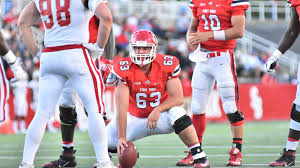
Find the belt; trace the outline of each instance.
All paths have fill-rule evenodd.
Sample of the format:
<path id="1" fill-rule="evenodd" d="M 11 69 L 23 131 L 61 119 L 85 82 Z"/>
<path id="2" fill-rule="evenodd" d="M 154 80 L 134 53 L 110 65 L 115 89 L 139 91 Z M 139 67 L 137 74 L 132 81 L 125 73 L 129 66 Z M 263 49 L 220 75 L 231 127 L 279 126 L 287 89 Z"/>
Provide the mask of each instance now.
<path id="1" fill-rule="evenodd" d="M 201 48 L 200 51 L 208 53 L 207 54 L 207 58 L 211 58 L 219 56 L 221 56 L 221 53 L 225 53 L 229 50 L 219 51 L 214 51 L 208 50 L 205 48 Z"/>
<path id="2" fill-rule="evenodd" d="M 70 45 L 57 46 L 53 47 L 47 47 L 41 52 L 52 52 L 66 50 L 80 48 L 84 48 L 83 45 L 79 44 L 72 44 Z"/>
<path id="3" fill-rule="evenodd" d="M 223 52 L 216 51 L 215 52 L 207 53 L 207 58 L 211 58 L 219 56 L 221 56 L 221 53 Z"/>

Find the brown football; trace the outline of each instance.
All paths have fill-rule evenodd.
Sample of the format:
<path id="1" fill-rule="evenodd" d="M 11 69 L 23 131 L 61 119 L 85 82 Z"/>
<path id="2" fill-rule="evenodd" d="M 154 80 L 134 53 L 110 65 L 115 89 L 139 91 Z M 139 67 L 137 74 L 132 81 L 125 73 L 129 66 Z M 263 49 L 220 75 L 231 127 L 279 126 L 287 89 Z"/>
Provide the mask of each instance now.
<path id="1" fill-rule="evenodd" d="M 129 147 L 125 147 L 125 149 L 122 153 L 122 155 L 118 154 L 119 162 L 120 167 L 123 168 L 131 168 L 136 164 L 137 156 L 137 152 L 135 147 L 133 143 L 129 141 L 127 142 L 128 146 Z"/>

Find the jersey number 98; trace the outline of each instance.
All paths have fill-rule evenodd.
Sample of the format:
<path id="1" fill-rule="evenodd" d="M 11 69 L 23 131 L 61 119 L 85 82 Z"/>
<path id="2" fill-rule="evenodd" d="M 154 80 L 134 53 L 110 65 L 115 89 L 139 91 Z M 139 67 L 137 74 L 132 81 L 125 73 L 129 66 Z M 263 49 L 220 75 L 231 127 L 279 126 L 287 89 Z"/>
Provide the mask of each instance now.
<path id="1" fill-rule="evenodd" d="M 61 26 L 65 26 L 69 25 L 71 21 L 70 16 L 70 10 L 69 12 L 70 4 L 70 0 L 55 0 L 56 2 L 56 10 L 55 8 L 58 24 Z M 47 17 L 47 20 L 42 21 L 47 29 L 51 29 L 52 28 L 54 24 L 53 19 L 52 8 L 51 4 L 51 0 L 39 0 L 39 4 L 40 12 L 43 17 Z M 63 6 L 60 5 L 63 4 Z M 61 17 L 64 16 L 64 18 Z"/>

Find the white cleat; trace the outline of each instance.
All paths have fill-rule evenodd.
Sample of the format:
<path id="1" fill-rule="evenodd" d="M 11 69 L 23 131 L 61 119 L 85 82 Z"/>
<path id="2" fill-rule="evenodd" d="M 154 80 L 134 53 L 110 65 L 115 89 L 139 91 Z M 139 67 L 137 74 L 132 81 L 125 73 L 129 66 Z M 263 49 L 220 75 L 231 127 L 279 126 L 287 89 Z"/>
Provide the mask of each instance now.
<path id="1" fill-rule="evenodd" d="M 34 168 L 34 165 L 25 163 L 21 163 L 19 166 L 19 168 Z"/>
<path id="2" fill-rule="evenodd" d="M 97 168 L 117 168 L 116 165 L 115 167 L 112 161 L 106 161 L 108 162 L 97 163 Z"/>

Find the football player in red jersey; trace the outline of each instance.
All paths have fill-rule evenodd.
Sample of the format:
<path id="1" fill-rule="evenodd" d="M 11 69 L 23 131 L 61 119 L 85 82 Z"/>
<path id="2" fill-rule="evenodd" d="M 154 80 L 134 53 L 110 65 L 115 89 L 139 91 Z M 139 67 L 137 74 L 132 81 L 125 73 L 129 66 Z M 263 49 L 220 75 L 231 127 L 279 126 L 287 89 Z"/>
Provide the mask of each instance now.
<path id="1" fill-rule="evenodd" d="M 281 156 L 276 160 L 270 163 L 269 166 L 274 167 L 284 167 L 291 166 L 295 165 L 295 154 L 297 146 L 299 141 L 300 135 L 300 92 L 299 87 L 300 89 L 299 81 L 300 77 L 299 66 L 298 71 L 298 80 L 296 97 L 293 104 L 291 112 L 291 116 L 290 127 L 289 133 L 286 145 Z M 276 64 L 278 60 L 293 44 L 297 38 L 300 32 L 300 22 L 299 18 L 300 14 L 300 1 L 296 0 L 290 0 L 291 3 L 287 2 L 291 5 L 291 19 L 289 25 L 282 38 L 277 48 L 272 55 L 265 64 L 265 69 L 266 67 L 267 72 L 274 73 L 275 71 Z"/>
<path id="2" fill-rule="evenodd" d="M 191 61 L 196 62 L 192 79 L 192 101 L 191 105 L 192 115 L 192 120 L 201 144 L 205 128 L 205 115 L 208 97 L 216 81 L 218 90 L 222 101 L 222 105 L 225 112 L 230 123 L 233 140 L 232 148 L 229 154 L 229 160 L 227 163 L 228 166 L 241 166 L 242 156 L 241 152 L 242 148 L 243 128 L 243 124 L 244 118 L 242 113 L 239 108 L 238 82 L 235 67 L 235 61 L 233 52 L 237 39 L 242 37 L 244 33 L 245 21 L 245 11 L 249 6 L 248 0 L 191 0 L 191 8 L 193 13 L 193 17 L 189 28 L 187 32 L 187 41 L 189 49 L 193 51 L 189 57 Z M 192 164 L 193 160 L 190 153 L 187 157 L 175 164 L 179 166 L 184 166 Z"/>
<path id="3" fill-rule="evenodd" d="M 123 59 L 114 65 L 113 70 L 116 75 L 119 79 L 115 92 L 117 108 L 117 113 L 116 118 L 111 121 L 107 127 L 108 131 L 108 144 L 109 148 L 116 148 L 120 154 L 127 145 L 127 141 L 134 141 L 151 135 L 160 134 L 167 134 L 175 131 L 183 142 L 191 151 L 194 158 L 194 167 L 202 168 L 210 167 L 207 157 L 203 150 L 201 149 L 190 117 L 186 115 L 186 111 L 180 106 L 183 102 L 183 92 L 179 77 L 181 70 L 178 59 L 172 56 L 160 54 L 156 53 L 157 44 L 157 40 L 154 34 L 150 31 L 141 29 L 135 32 L 132 36 L 129 47 L 130 57 Z"/>
<path id="4" fill-rule="evenodd" d="M 6 71 L 3 64 L 2 59 L 8 63 L 11 70 L 14 76 L 10 81 L 14 83 L 15 82 L 26 79 L 26 75 L 24 71 L 21 66 L 20 62 L 19 62 L 13 52 L 8 48 L 5 40 L 1 31 L 0 32 L 0 57 L 1 55 L 0 62 L 0 122 L 4 121 L 5 119 L 5 105 L 9 95 L 9 86 L 6 74 Z"/>

